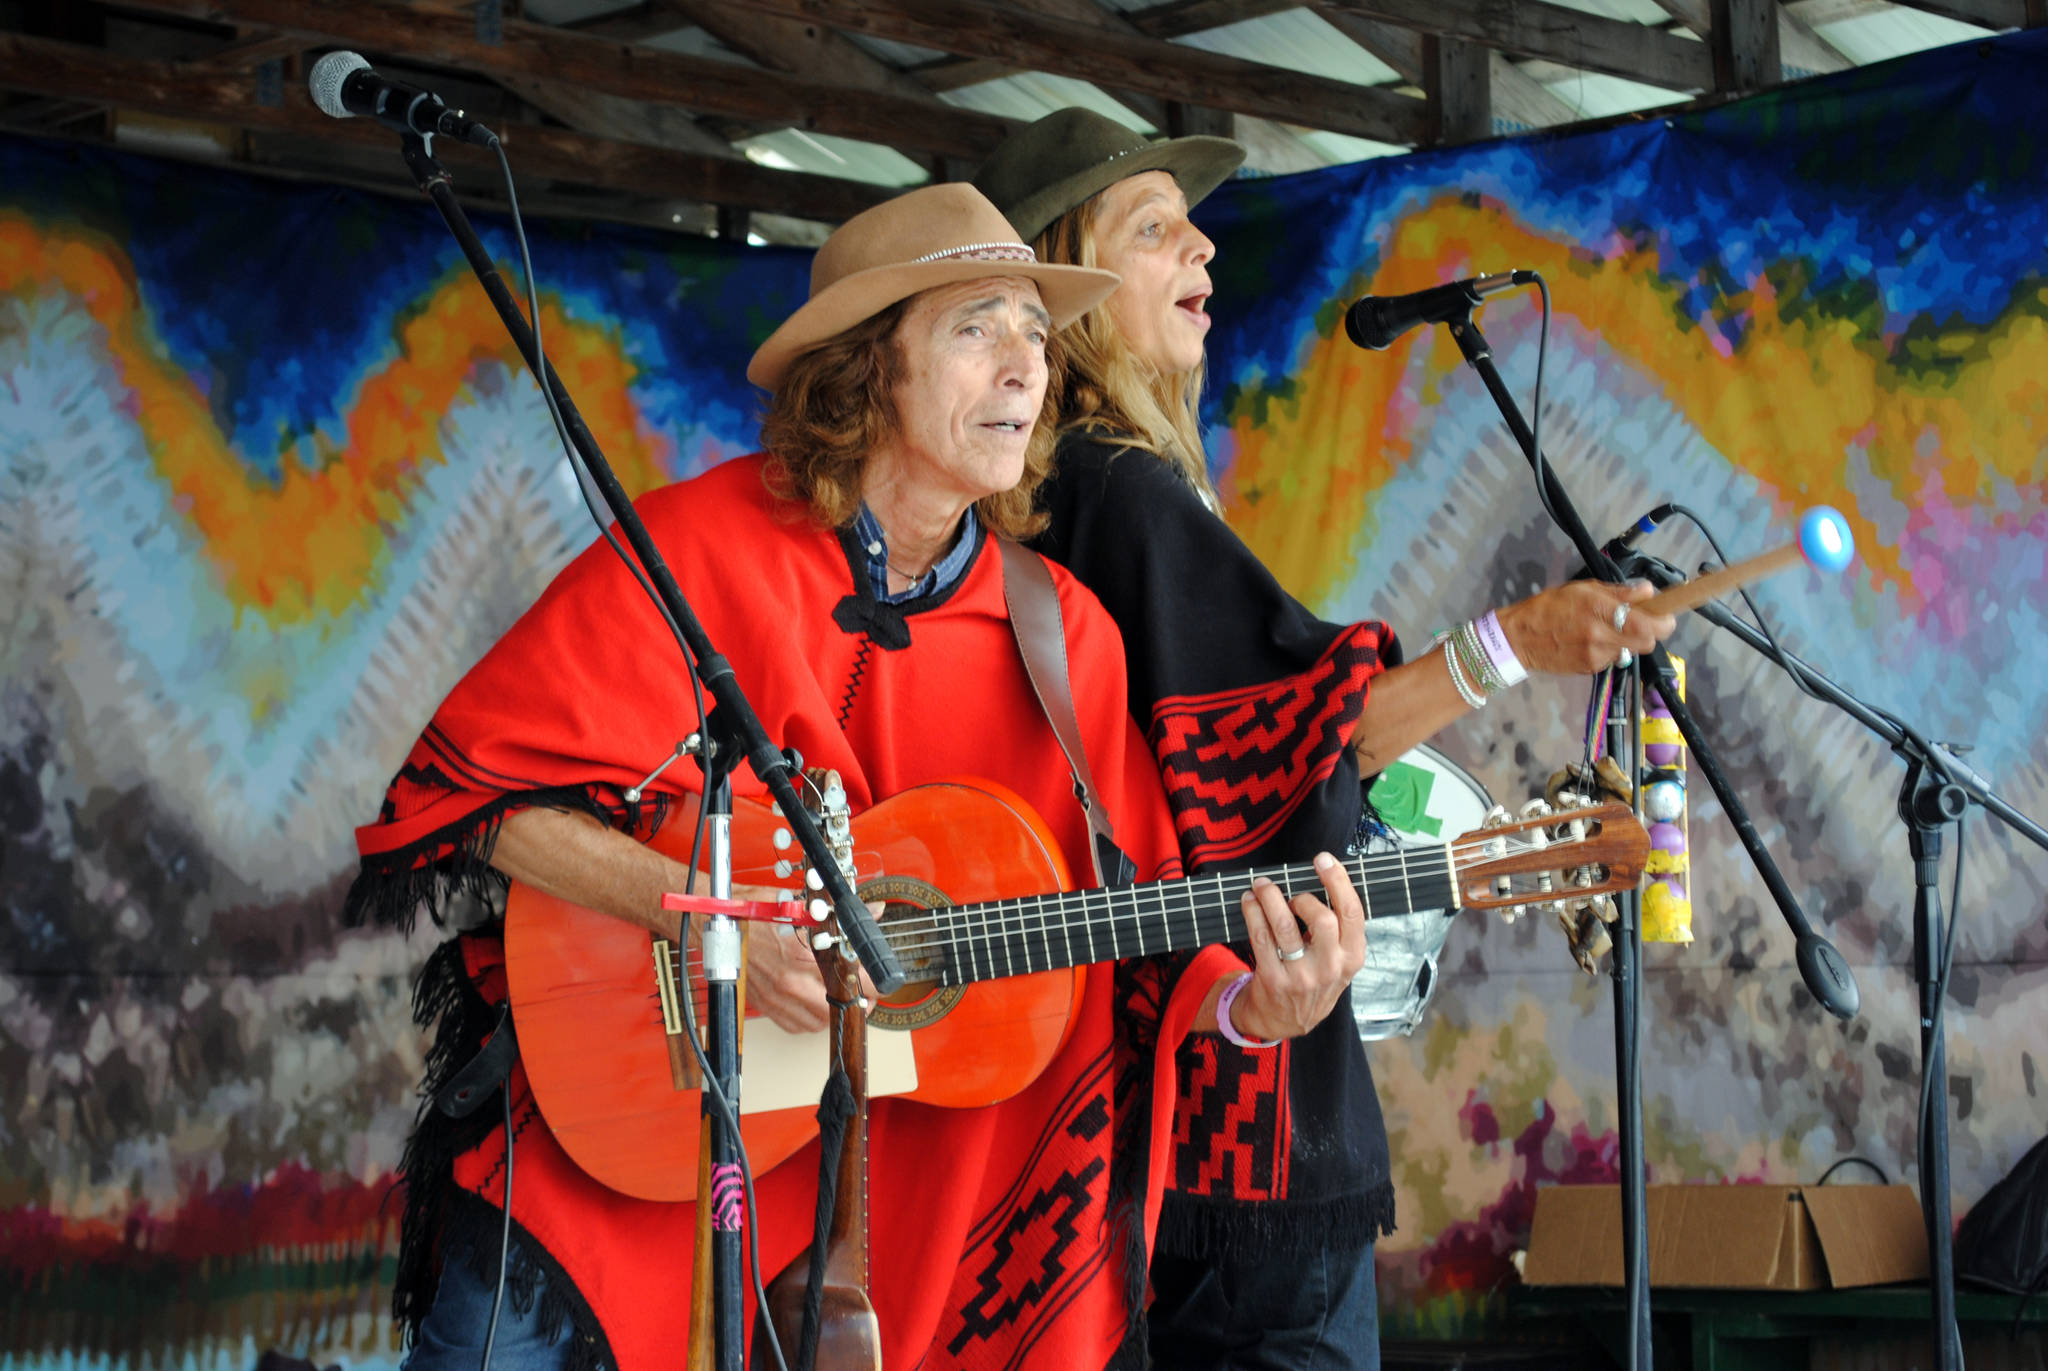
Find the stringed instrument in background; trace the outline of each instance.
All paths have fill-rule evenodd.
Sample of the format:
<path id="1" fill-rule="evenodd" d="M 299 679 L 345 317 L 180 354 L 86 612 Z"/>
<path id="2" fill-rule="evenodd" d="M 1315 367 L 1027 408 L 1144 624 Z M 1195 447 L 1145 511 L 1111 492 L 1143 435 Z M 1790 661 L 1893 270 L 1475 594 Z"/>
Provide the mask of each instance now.
<path id="1" fill-rule="evenodd" d="M 885 800 L 851 821 L 859 869 L 884 873 L 860 884 L 862 898 L 888 902 L 881 926 L 910 980 L 869 1015 L 869 1037 L 908 1031 L 917 1065 L 913 1098 L 940 1107 L 977 1107 L 1009 1098 L 1033 1081 L 1064 1044 L 1089 965 L 1242 939 L 1239 894 L 1260 874 L 1290 894 L 1323 890 L 1310 862 L 1117 888 L 1075 891 L 1052 834 L 1021 796 L 992 781 L 965 779 L 920 786 Z M 699 1132 L 699 1097 L 676 1015 L 661 1012 L 665 983 L 696 995 L 702 1023 L 701 981 L 673 945 L 631 925 L 514 883 L 506 909 L 507 975 L 523 1061 L 538 1107 L 566 1152 L 592 1177 L 622 1193 L 656 1201 L 693 1199 L 697 1180 L 687 1163 Z M 1629 807 L 1605 803 L 1480 829 L 1445 844 L 1350 858 L 1347 867 L 1371 914 L 1431 909 L 1504 911 L 1578 903 L 1638 885 L 1649 842 Z M 734 802 L 733 880 L 799 889 L 803 878 L 778 817 L 764 804 Z M 815 1098 L 802 1106 L 741 1114 L 741 1133 L 757 1175 L 799 1150 L 816 1133 Z M 694 804 L 683 804 L 652 842 L 657 849 L 686 862 L 695 822 Z M 757 1084 L 743 1056 L 741 1102 Z"/>

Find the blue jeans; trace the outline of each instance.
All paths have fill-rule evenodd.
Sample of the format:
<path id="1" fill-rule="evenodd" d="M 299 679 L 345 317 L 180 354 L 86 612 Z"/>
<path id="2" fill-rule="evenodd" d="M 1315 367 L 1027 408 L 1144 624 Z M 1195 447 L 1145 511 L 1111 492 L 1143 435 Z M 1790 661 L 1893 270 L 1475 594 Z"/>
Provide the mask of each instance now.
<path id="1" fill-rule="evenodd" d="M 401 1371 L 479 1371 L 496 1285 L 475 1275 L 468 1252 L 456 1251 L 447 1255 L 433 1305 L 422 1323 L 416 1343 L 403 1361 Z M 503 1301 L 492 1346 L 490 1371 L 562 1371 L 570 1352 L 573 1336 L 567 1327 L 558 1330 L 552 1341 L 542 1337 L 536 1323 L 546 1278 L 541 1276 L 531 1308 L 524 1314 L 515 1313 L 509 1289 Z M 494 1251 L 484 1264 L 495 1274 L 498 1262 Z"/>
<path id="2" fill-rule="evenodd" d="M 1156 1256 L 1151 1266 L 1154 1300 L 1147 1315 L 1152 1364 L 1168 1371 L 1379 1371 L 1377 1299 L 1372 1246 L 1346 1249 L 1253 1262 Z"/>

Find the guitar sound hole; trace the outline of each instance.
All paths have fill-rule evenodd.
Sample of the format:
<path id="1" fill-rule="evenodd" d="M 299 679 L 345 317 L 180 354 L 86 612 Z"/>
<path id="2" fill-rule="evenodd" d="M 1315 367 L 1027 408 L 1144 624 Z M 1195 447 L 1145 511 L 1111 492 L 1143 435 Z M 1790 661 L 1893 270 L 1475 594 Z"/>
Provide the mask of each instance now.
<path id="1" fill-rule="evenodd" d="M 935 886 L 913 877 L 884 875 L 861 885 L 857 892 L 863 900 L 886 902 L 881 920 L 883 931 L 905 968 L 907 981 L 897 992 L 879 1002 L 869 1016 L 870 1027 L 904 1030 L 922 1028 L 946 1016 L 963 997 L 964 987 L 937 984 L 948 963 L 942 943 L 929 924 L 932 911 L 948 908 L 954 903 Z"/>

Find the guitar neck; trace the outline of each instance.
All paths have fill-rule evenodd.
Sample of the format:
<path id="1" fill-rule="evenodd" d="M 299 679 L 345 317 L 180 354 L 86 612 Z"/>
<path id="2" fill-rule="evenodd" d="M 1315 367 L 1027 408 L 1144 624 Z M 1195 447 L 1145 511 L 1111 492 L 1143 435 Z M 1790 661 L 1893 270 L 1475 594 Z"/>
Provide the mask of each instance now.
<path id="1" fill-rule="evenodd" d="M 1236 870 L 1110 889 L 1064 892 L 940 908 L 889 921 L 883 929 L 913 980 L 957 985 L 1127 958 L 1190 950 L 1245 938 L 1240 898 L 1256 878 L 1268 878 L 1290 897 L 1298 893 L 1324 894 L 1313 863 Z M 1450 845 L 1362 855 L 1344 863 L 1369 917 L 1458 906 Z"/>

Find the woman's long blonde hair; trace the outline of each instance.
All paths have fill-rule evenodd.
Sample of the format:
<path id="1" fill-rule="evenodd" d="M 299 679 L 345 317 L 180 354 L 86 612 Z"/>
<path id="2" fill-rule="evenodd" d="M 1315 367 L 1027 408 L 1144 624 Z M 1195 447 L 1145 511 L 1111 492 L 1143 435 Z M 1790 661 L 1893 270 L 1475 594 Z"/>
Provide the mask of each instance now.
<path id="1" fill-rule="evenodd" d="M 1063 433 L 1076 429 L 1149 452 L 1175 465 L 1213 508 L 1218 500 L 1208 476 L 1198 411 L 1205 366 L 1180 375 L 1164 375 L 1134 352 L 1114 322 L 1106 303 L 1097 305 L 1058 335 L 1066 354 L 1065 384 L 1060 388 L 1058 430 Z M 1033 244 L 1041 262 L 1095 267 L 1096 263 L 1092 226 L 1100 195 L 1059 216 Z"/>

